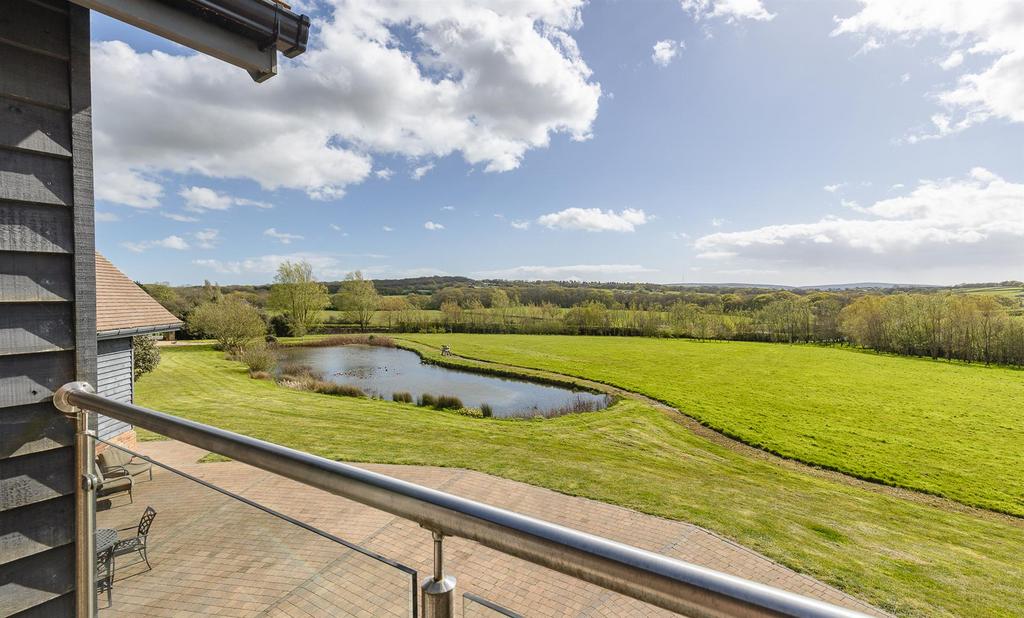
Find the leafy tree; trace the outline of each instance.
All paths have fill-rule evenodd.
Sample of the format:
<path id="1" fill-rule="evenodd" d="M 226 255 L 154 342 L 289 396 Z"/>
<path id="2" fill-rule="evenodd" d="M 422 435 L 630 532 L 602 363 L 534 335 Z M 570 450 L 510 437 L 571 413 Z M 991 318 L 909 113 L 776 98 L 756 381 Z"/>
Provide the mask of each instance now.
<path id="1" fill-rule="evenodd" d="M 321 311 L 330 301 L 326 286 L 316 281 L 312 273 L 312 266 L 306 261 L 291 262 L 287 260 L 280 265 L 271 290 L 268 307 L 282 311 L 288 322 L 293 336 L 303 336 L 321 322 Z"/>
<path id="2" fill-rule="evenodd" d="M 463 316 L 463 310 L 457 301 L 453 300 L 447 300 L 441 305 L 440 309 L 444 317 L 444 321 L 449 327 L 459 325 L 461 324 Z"/>
<path id="3" fill-rule="evenodd" d="M 592 332 L 602 329 L 607 329 L 610 324 L 608 309 L 604 303 L 597 301 L 588 301 L 570 309 L 563 318 L 566 324 L 582 332 Z"/>
<path id="4" fill-rule="evenodd" d="M 158 366 L 161 357 L 159 348 L 156 345 L 157 337 L 149 335 L 136 336 L 132 338 L 133 370 L 133 380 L 136 381 L 143 375 L 152 371 Z"/>
<path id="5" fill-rule="evenodd" d="M 216 339 L 222 348 L 230 352 L 236 352 L 243 346 L 251 341 L 263 338 L 267 329 L 266 322 L 258 309 L 241 299 L 235 298 L 226 298 L 220 302 L 210 302 L 200 305 L 189 314 L 187 323 L 190 330 Z"/>
<path id="6" fill-rule="evenodd" d="M 182 320 L 192 306 L 176 289 L 165 283 L 152 283 L 150 284 L 139 284 L 149 295 L 166 309 L 180 319 Z"/>
<path id="7" fill-rule="evenodd" d="M 374 314 L 380 306 L 380 297 L 372 281 L 365 279 L 359 270 L 348 274 L 340 286 L 339 291 L 334 297 L 333 302 L 336 308 L 349 314 L 351 320 L 357 322 L 364 331 L 369 326 Z"/>

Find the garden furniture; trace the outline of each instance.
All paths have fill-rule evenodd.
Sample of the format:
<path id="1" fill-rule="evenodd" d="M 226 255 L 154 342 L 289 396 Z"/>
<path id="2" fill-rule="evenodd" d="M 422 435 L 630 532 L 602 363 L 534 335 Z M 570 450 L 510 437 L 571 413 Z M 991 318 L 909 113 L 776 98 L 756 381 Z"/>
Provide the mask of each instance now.
<path id="1" fill-rule="evenodd" d="M 130 476 L 122 476 L 111 478 L 107 478 L 100 467 L 96 471 L 99 483 L 96 494 L 98 498 L 105 497 L 127 492 L 130 499 L 130 503 L 133 503 L 133 491 L 134 479 Z"/>
<path id="2" fill-rule="evenodd" d="M 148 536 L 152 523 L 156 516 L 156 512 L 151 506 L 147 506 L 142 516 L 136 529 L 136 535 L 132 538 L 117 541 L 113 546 L 114 556 L 120 556 L 128 554 L 137 553 L 143 558 L 149 568 L 152 568 L 148 559 Z"/>
<path id="3" fill-rule="evenodd" d="M 114 549 L 112 544 L 101 551 L 97 553 L 96 574 L 96 589 L 98 593 L 106 592 L 107 596 L 107 607 L 112 607 L 112 590 L 114 578 Z"/>
<path id="4" fill-rule="evenodd" d="M 133 455 L 116 448 L 110 447 L 97 456 L 97 464 L 106 476 L 111 477 L 127 476 L 134 477 L 148 472 L 149 480 L 152 480 L 152 464 Z"/>

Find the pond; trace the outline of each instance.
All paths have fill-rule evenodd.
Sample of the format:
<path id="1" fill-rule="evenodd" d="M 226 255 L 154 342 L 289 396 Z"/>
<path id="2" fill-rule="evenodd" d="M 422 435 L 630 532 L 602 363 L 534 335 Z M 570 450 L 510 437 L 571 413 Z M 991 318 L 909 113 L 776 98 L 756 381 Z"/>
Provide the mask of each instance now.
<path id="1" fill-rule="evenodd" d="M 362 345 L 345 345 L 333 347 L 282 347 L 279 354 L 281 363 L 295 363 L 307 365 L 322 373 L 325 379 L 339 383 L 358 387 L 367 393 L 390 399 L 394 392 L 410 392 L 415 399 L 423 393 L 457 396 L 466 407 L 477 408 L 486 403 L 492 406 L 494 417 L 548 415 L 553 411 L 575 406 L 580 402 L 589 409 L 604 409 L 611 401 L 606 395 L 469 372 L 423 363 L 416 353 L 396 348 Z"/>

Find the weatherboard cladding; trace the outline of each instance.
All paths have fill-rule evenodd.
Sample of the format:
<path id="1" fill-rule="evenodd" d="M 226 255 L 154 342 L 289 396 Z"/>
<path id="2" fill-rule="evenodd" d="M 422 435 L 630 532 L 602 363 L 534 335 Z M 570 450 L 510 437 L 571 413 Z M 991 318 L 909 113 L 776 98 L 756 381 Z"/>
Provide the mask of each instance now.
<path id="1" fill-rule="evenodd" d="M 85 8 L 53 0 L 1 0 L 0 5 L 0 617 L 25 612 L 36 615 L 61 616 L 73 613 L 74 551 L 74 472 L 73 427 L 51 405 L 53 390 L 73 379 L 96 382 L 96 346 L 90 89 L 89 80 L 89 13 Z"/>
<path id="2" fill-rule="evenodd" d="M 100 341 L 98 346 L 97 367 L 97 381 L 96 388 L 98 393 L 121 402 L 133 403 L 133 364 L 131 338 L 118 338 Z M 100 438 L 109 439 L 132 428 L 130 424 L 97 414 L 97 430 Z"/>

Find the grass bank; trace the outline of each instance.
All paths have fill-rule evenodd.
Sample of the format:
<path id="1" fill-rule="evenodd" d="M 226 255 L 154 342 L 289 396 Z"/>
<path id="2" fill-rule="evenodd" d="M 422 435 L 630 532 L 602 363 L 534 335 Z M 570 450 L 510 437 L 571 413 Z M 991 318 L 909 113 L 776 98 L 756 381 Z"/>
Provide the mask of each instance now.
<path id="1" fill-rule="evenodd" d="M 754 460 L 703 439 L 646 404 L 625 400 L 604 411 L 540 421 L 505 421 L 477 419 L 378 400 L 342 398 L 292 390 L 248 378 L 245 368 L 205 346 L 166 348 L 160 368 L 137 383 L 138 403 L 338 460 L 464 467 L 705 526 L 788 565 L 899 614 L 926 616 L 1010 616 L 1024 614 L 1024 569 L 1019 558 L 1024 552 L 1024 527 L 1002 518 L 950 512 L 795 472 L 765 461 Z"/>
<path id="2" fill-rule="evenodd" d="M 405 339 L 430 345 L 450 344 L 456 354 L 583 377 L 610 384 L 666 402 L 727 435 L 781 455 L 862 478 L 939 495 L 979 507 L 1024 517 L 1024 370 L 890 356 L 842 348 L 801 345 L 635 338 L 493 335 L 403 335 Z"/>

